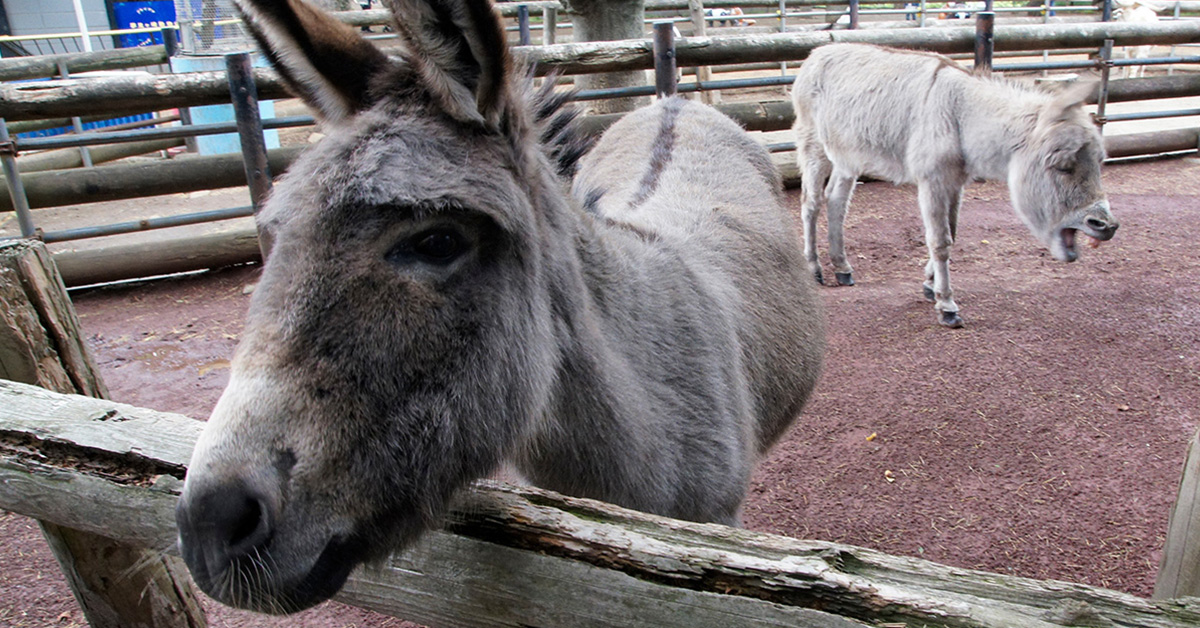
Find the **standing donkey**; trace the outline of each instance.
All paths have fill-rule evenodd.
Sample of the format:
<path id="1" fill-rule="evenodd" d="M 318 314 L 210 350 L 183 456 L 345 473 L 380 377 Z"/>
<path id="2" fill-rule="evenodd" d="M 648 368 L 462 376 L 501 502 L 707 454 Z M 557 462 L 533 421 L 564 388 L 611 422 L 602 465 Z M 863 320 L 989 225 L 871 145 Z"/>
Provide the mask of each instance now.
<path id="1" fill-rule="evenodd" d="M 1015 212 L 1056 259 L 1069 262 L 1077 259 L 1076 236 L 1080 231 L 1095 244 L 1113 237 L 1118 227 L 1101 186 L 1100 170 L 1104 152 L 1101 136 L 1082 107 L 1093 86 L 1085 83 L 1055 96 L 999 78 L 975 76 L 944 56 L 858 44 L 834 44 L 817 48 L 803 64 L 795 79 L 792 96 L 796 117 L 797 157 L 804 187 L 802 206 L 805 255 L 818 284 L 823 280 L 816 252 L 815 223 L 822 206 L 827 204 L 829 253 L 839 285 L 854 285 L 843 239 L 843 223 L 856 180 L 863 173 L 896 183 L 916 183 L 929 258 L 925 268 L 924 294 L 935 303 L 941 325 L 960 328 L 963 323 L 950 286 L 948 266 L 964 186 L 971 180 L 1007 180 Z"/>
<path id="2" fill-rule="evenodd" d="M 334 595 L 354 566 L 404 546 L 438 523 L 454 493 L 508 462 L 537 486 L 685 519 L 736 524 L 752 467 L 799 413 L 815 384 L 823 352 L 823 315 L 802 263 L 795 226 L 782 206 L 781 183 L 767 154 L 734 123 L 706 106 L 672 98 L 631 114 L 611 128 L 582 162 L 571 193 L 551 162 L 528 79 L 512 67 L 501 24 L 488 0 L 389 0 L 404 51 L 394 59 L 301 0 L 238 0 L 244 17 L 282 75 L 329 122 L 329 135 L 290 168 L 258 218 L 272 242 L 233 363 L 231 379 L 197 445 L 177 512 L 182 552 L 199 587 L 224 603 L 267 612 L 294 612 Z"/>

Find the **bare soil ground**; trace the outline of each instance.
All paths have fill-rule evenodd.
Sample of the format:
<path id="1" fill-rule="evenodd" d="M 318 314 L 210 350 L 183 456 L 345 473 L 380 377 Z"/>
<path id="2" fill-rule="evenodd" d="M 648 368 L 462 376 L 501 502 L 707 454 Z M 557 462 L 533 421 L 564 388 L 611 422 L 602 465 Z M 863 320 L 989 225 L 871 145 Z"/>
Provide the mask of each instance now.
<path id="1" fill-rule="evenodd" d="M 920 290 L 924 249 L 914 190 L 877 183 L 860 185 L 847 224 L 847 240 L 859 285 L 851 288 L 824 288 L 830 343 L 823 379 L 802 418 L 758 469 L 745 510 L 746 527 L 792 536 L 840 541 L 959 566 L 1034 577 L 1078 581 L 1144 596 L 1151 592 L 1187 441 L 1196 428 L 1200 403 L 1200 255 L 1190 231 L 1200 213 L 1200 165 L 1188 159 L 1110 166 L 1105 173 L 1106 188 L 1122 225 L 1115 239 L 1070 265 L 1053 261 L 1012 214 L 1002 185 L 973 185 L 966 195 L 951 274 L 967 326 L 960 330 L 941 329 Z M 73 298 L 106 380 L 116 400 L 204 418 L 228 379 L 228 365 L 258 268 L 252 266 L 184 278 L 74 292 Z M 31 520 L 0 512 L 0 626 L 79 626 L 84 621 Z M 208 605 L 211 626 L 400 626 L 402 622 L 332 603 L 280 621 Z M 790 204 L 798 211 L 799 191 L 790 192 Z"/>

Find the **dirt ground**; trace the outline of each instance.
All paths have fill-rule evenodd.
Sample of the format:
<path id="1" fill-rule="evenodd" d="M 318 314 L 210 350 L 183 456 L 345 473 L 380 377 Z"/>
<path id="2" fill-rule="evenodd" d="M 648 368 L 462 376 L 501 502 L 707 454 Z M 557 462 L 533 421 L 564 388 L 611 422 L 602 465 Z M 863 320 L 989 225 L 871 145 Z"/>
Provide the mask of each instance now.
<path id="1" fill-rule="evenodd" d="M 1200 400 L 1200 254 L 1189 231 L 1200 212 L 1200 163 L 1180 159 L 1109 166 L 1104 173 L 1108 193 L 1122 226 L 1115 239 L 1070 265 L 1053 261 L 1012 214 L 1002 185 L 972 185 L 965 199 L 951 273 L 967 327 L 943 330 L 920 292 L 924 249 L 914 190 L 876 183 L 860 185 L 847 223 L 847 238 L 858 286 L 824 289 L 830 344 L 822 382 L 802 417 L 756 473 L 745 510 L 746 527 L 792 536 L 844 542 L 954 565 L 1032 577 L 1076 581 L 1145 596 L 1151 592 L 1188 438 L 1196 430 Z M 73 292 L 73 298 L 106 382 L 118 401 L 204 418 L 228 379 L 228 365 L 258 268 L 251 266 L 182 278 Z M 81 626 L 83 618 L 31 520 L 0 512 L 0 627 Z M 402 622 L 331 603 L 283 621 L 229 610 L 209 602 L 210 626 L 294 626 L 303 627 L 400 626 Z M 790 192 L 790 204 L 798 211 L 799 191 Z"/>

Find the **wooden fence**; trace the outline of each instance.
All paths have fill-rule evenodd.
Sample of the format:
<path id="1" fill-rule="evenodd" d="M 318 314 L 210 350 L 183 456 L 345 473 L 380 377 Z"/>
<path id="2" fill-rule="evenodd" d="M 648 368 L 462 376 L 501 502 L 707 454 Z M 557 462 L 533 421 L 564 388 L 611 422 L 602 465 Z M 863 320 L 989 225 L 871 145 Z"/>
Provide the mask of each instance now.
<path id="1" fill-rule="evenodd" d="M 1036 580 L 950 567 L 841 544 L 788 538 L 713 525 L 686 523 L 531 489 L 484 481 L 462 495 L 442 531 L 432 533 L 412 549 L 395 555 L 378 569 L 358 570 L 338 600 L 433 626 L 689 626 L 810 626 L 828 628 L 887 626 L 1045 628 L 1066 626 L 1193 627 L 1200 624 L 1200 599 L 1148 600 L 1114 591 L 1063 582 Z M 184 417 L 86 397 L 58 394 L 28 385 L 0 382 L 0 508 L 170 553 L 175 544 L 174 506 L 201 423 Z"/>
<path id="2" fill-rule="evenodd" d="M 82 81 L 66 81 L 48 85 L 13 83 L 0 84 L 0 118 L 10 121 L 93 115 L 100 110 L 116 115 L 229 102 L 228 84 L 222 72 L 200 72 L 174 75 L 120 77 Z M 790 62 L 802 60 L 817 46 L 835 42 L 859 42 L 948 53 L 972 53 L 975 45 L 975 27 L 927 29 L 887 29 L 774 34 L 733 37 L 692 37 L 677 41 L 676 58 L 679 67 L 767 62 Z M 1070 48 L 1100 48 L 1106 39 L 1113 39 L 1116 46 L 1200 43 L 1200 21 L 1147 23 L 1092 23 L 1004 26 L 995 27 L 995 51 L 1013 51 Z M 615 42 L 594 42 L 518 47 L 513 55 L 536 66 L 539 73 L 557 72 L 574 74 L 653 69 L 653 51 L 650 39 Z M 283 84 L 272 70 L 255 70 L 260 99 L 287 98 Z"/>
<path id="3" fill-rule="evenodd" d="M 8 121 L 31 121 L 108 113 L 115 115 L 230 102 L 229 80 L 221 71 L 157 76 L 140 73 L 111 78 L 0 85 L 0 116 Z M 239 155 L 183 158 L 161 163 L 29 174 L 21 176 L 31 206 L 36 208 L 239 186 L 245 183 Z M 974 28 L 941 28 L 814 32 L 726 37 L 689 37 L 678 42 L 676 57 L 680 66 L 722 65 L 800 60 L 817 46 L 836 41 L 855 41 L 957 53 L 972 52 L 975 42 Z M 57 255 L 65 280 L 72 285 L 196 269 L 253 260 L 258 256 L 250 235 L 237 232 L 198 241 L 107 252 L 79 251 Z M 1200 42 L 1200 20 L 1151 24 L 1087 23 L 997 27 L 994 47 L 1001 51 L 1097 48 L 1108 38 L 1122 45 Z M 515 53 L 545 71 L 590 72 L 653 67 L 653 48 L 648 40 L 519 47 Z M 1174 76 L 1111 82 L 1108 102 L 1200 95 L 1200 75 L 1180 74 Z M 1107 148 L 1112 157 L 1193 149 L 1200 131 L 1192 129 L 1110 139 Z M 750 130 L 770 131 L 790 128 L 792 117 L 790 103 L 781 100 L 721 105 L 724 111 Z M 288 97 L 281 79 L 270 69 L 255 70 L 258 94 L 263 100 Z M 270 169 L 280 175 L 297 150 L 285 149 L 272 152 Z M 597 132 L 613 122 L 616 116 L 592 116 L 583 121 L 588 131 Z M 0 211 L 12 209 L 12 201 L 4 185 L 0 185 Z M 797 180 L 791 160 L 783 159 L 785 181 Z M 0 60 L 0 75 L 10 69 Z M 72 58 L 67 64 L 91 61 Z"/>

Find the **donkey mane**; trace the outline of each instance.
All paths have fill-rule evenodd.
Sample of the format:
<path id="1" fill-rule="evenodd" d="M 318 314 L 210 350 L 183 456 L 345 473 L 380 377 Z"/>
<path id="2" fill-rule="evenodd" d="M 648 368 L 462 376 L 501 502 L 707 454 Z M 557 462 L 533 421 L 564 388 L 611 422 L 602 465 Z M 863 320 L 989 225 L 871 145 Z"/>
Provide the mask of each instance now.
<path id="1" fill-rule="evenodd" d="M 596 136 L 582 133 L 579 122 L 582 111 L 571 99 L 577 90 L 560 91 L 555 89 L 558 72 L 552 73 L 544 78 L 541 87 L 535 87 L 533 79 L 534 67 L 530 66 L 521 85 L 530 109 L 535 112 L 535 122 L 539 128 L 538 136 L 544 151 L 556 166 L 556 170 L 561 176 L 570 178 L 578 171 L 580 159 L 595 145 Z"/>

